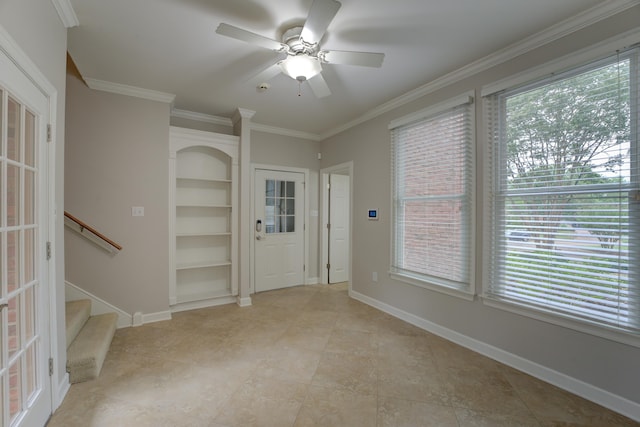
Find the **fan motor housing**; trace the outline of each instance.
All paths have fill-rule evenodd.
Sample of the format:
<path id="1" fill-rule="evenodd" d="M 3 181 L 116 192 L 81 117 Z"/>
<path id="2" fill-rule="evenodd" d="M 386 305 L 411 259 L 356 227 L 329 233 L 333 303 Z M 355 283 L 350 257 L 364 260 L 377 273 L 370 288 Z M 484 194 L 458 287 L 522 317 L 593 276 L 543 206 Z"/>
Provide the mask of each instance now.
<path id="1" fill-rule="evenodd" d="M 289 46 L 291 52 L 295 54 L 305 53 L 309 54 L 313 54 L 317 51 L 317 46 L 306 43 L 302 40 L 301 35 L 303 27 L 294 27 L 284 32 L 282 38 L 282 42 Z"/>

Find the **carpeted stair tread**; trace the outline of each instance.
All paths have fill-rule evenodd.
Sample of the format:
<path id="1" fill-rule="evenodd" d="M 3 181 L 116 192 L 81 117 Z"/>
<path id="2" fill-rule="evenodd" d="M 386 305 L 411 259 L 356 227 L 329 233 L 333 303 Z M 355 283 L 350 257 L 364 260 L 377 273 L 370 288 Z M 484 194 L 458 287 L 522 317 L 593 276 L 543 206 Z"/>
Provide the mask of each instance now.
<path id="1" fill-rule="evenodd" d="M 66 302 L 65 314 L 66 334 L 67 350 L 80 331 L 90 315 L 91 309 L 91 301 L 87 299 L 82 300 L 70 301 Z"/>
<path id="2" fill-rule="evenodd" d="M 96 378 L 99 374 L 116 329 L 118 317 L 117 313 L 108 313 L 90 317 L 76 338 L 72 343 L 67 352 L 67 370 L 69 373 L 69 379 L 71 383 L 76 383 L 85 381 Z"/>

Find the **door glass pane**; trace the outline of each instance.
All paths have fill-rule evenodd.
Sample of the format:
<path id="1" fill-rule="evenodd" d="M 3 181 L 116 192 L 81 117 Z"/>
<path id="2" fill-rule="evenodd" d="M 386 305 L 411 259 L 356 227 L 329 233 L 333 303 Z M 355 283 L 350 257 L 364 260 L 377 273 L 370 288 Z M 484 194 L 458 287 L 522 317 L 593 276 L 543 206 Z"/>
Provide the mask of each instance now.
<path id="1" fill-rule="evenodd" d="M 291 198 L 295 197 L 295 182 L 293 182 L 289 181 L 288 183 L 287 181 L 287 185 L 286 189 L 287 189 L 286 193 L 286 197 Z"/>
<path id="2" fill-rule="evenodd" d="M 30 170 L 25 170 L 24 195 L 24 225 L 30 225 L 35 223 L 35 202 L 34 198 L 35 190 L 35 173 Z"/>
<path id="3" fill-rule="evenodd" d="M 35 277 L 35 258 L 36 254 L 34 242 L 35 236 L 35 229 L 28 229 L 24 231 L 24 274 L 23 285 L 29 283 L 33 281 Z"/>
<path id="4" fill-rule="evenodd" d="M 25 324 L 24 322 L 25 339 L 25 343 L 32 339 L 35 335 L 35 309 L 36 305 L 35 294 L 35 286 L 31 286 L 25 291 L 24 298 Z"/>
<path id="5" fill-rule="evenodd" d="M 20 140 L 20 104 L 18 103 L 9 96 L 7 112 L 8 113 L 7 134 L 7 150 L 6 154 L 9 159 L 19 161 L 20 152 L 19 148 Z"/>
<path id="6" fill-rule="evenodd" d="M 21 359 L 17 359 L 13 366 L 9 369 L 9 394 L 10 416 L 11 423 L 13 423 L 14 418 L 21 412 L 22 406 L 22 400 L 21 396 L 22 384 L 20 376 L 21 368 Z"/>
<path id="7" fill-rule="evenodd" d="M 293 216 L 286 216 L 286 232 L 295 232 L 295 217 Z"/>
<path id="8" fill-rule="evenodd" d="M 14 165 L 7 165 L 7 189 L 6 187 L 7 195 L 7 226 L 15 226 L 19 224 L 19 211 L 20 189 L 20 168 Z"/>
<path id="9" fill-rule="evenodd" d="M 17 231 L 6 232 L 7 248 L 6 246 L 7 278 L 7 292 L 12 292 L 18 288 L 20 279 L 19 275 L 20 255 L 19 232 Z"/>
<path id="10" fill-rule="evenodd" d="M 266 189 L 265 193 L 266 197 L 275 197 L 275 181 L 273 180 L 266 180 Z"/>
<path id="11" fill-rule="evenodd" d="M 25 156 L 24 163 L 29 166 L 34 167 L 35 165 L 35 139 L 36 125 L 35 116 L 30 112 L 26 110 L 25 117 L 25 137 L 24 144 Z"/>
<path id="12" fill-rule="evenodd" d="M 36 371 L 35 346 L 31 345 L 28 349 L 26 353 L 26 383 L 25 385 L 27 393 L 27 399 L 29 400 L 36 391 Z"/>
<path id="13" fill-rule="evenodd" d="M 21 344 L 19 327 L 20 313 L 20 293 L 14 297 L 8 300 L 8 306 L 6 309 L 8 313 L 8 319 L 7 323 L 8 331 L 8 354 L 10 359 L 19 349 Z"/>
<path id="14" fill-rule="evenodd" d="M 286 204 L 286 214 L 289 215 L 294 215 L 295 213 L 295 200 L 293 199 L 287 199 Z"/>

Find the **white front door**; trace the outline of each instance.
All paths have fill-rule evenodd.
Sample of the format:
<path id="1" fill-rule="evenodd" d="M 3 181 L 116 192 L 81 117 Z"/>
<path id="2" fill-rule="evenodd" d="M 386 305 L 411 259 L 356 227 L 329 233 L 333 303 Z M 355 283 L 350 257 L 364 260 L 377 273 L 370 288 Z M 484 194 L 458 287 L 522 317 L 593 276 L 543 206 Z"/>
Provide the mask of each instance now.
<path id="1" fill-rule="evenodd" d="M 350 177 L 347 175 L 341 175 L 331 174 L 329 177 L 329 243 L 329 283 L 336 283 L 348 281 L 349 271 L 348 273 L 349 239 L 349 183 Z"/>
<path id="2" fill-rule="evenodd" d="M 289 172 L 257 169 L 255 173 L 254 227 L 255 245 L 254 257 L 255 291 L 257 292 L 299 285 L 304 283 L 304 201 L 305 193 L 303 173 Z"/>
<path id="3" fill-rule="evenodd" d="M 43 426 L 51 412 L 51 381 L 49 376 L 48 361 L 50 356 L 49 307 L 45 242 L 48 236 L 47 217 L 46 125 L 49 114 L 48 100 L 0 49 L 0 308 L 0 423 L 2 427 Z"/>

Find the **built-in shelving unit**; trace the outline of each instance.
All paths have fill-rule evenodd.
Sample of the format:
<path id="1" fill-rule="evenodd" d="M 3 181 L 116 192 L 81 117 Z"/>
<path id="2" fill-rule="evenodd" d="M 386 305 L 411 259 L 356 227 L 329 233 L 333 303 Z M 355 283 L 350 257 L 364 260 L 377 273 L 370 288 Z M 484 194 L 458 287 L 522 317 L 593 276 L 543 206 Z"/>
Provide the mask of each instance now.
<path id="1" fill-rule="evenodd" d="M 237 224 L 234 208 L 237 204 L 238 158 L 238 137 L 171 127 L 170 171 L 171 253 L 170 305 L 173 311 L 178 311 L 226 303 L 234 301 L 238 292 L 236 272 Z"/>

